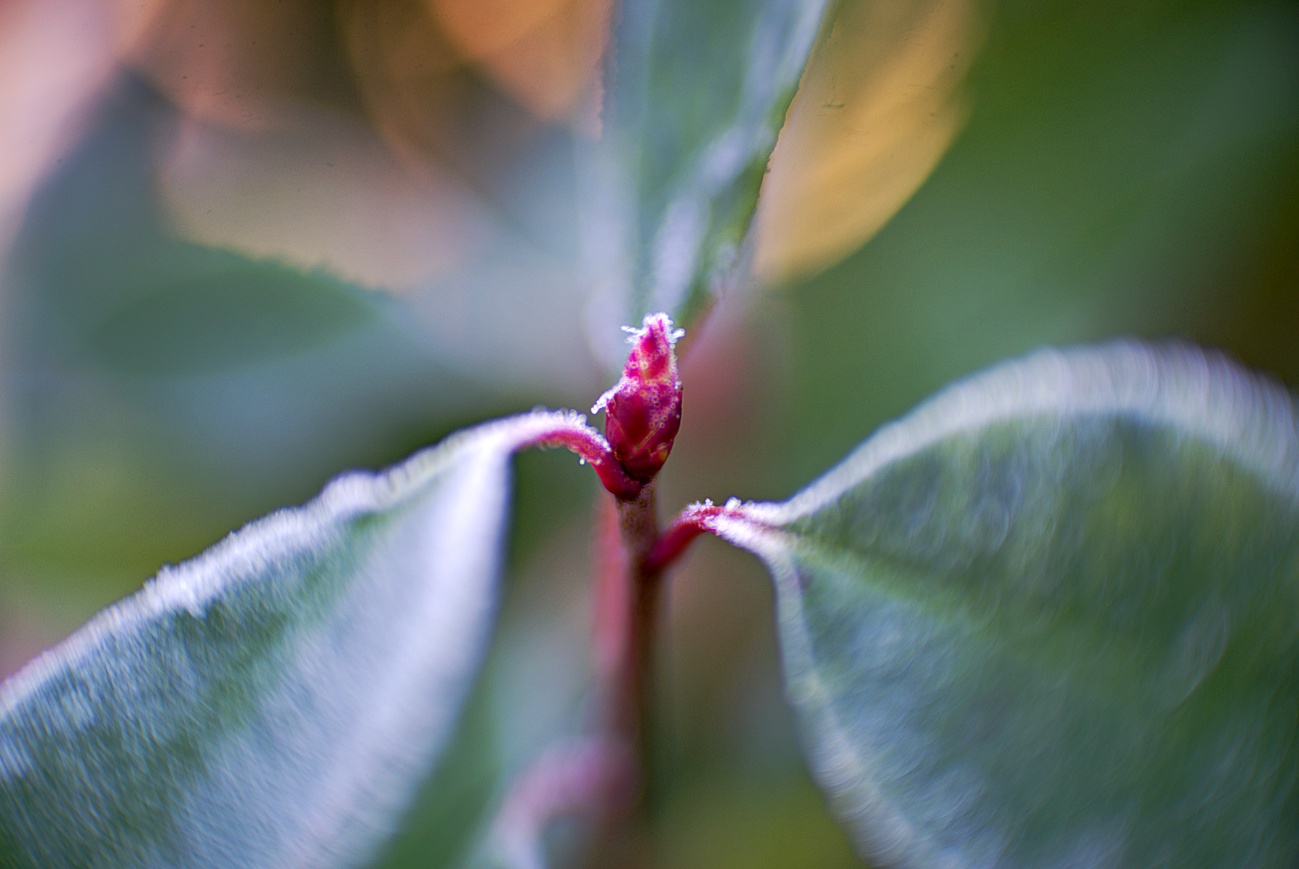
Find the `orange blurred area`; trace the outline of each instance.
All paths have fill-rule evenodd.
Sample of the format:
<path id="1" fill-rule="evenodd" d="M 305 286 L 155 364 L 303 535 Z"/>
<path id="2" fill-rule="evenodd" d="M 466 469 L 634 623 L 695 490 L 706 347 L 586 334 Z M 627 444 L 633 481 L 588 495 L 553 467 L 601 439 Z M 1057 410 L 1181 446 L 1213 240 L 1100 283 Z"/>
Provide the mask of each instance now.
<path id="1" fill-rule="evenodd" d="M 515 243 L 490 212 L 491 184 L 509 173 L 551 124 L 593 130 L 598 117 L 598 66 L 609 24 L 608 0 L 556 0 L 552 2 L 369 2 L 203 3 L 196 0 L 96 3 L 79 0 L 10 0 L 0 8 L 0 139 L 6 158 L 0 165 L 0 227 L 17 225 L 25 201 L 43 174 L 77 136 L 76 116 L 93 108 L 97 96 L 122 69 L 136 71 L 174 107 L 177 122 L 160 146 L 156 170 L 163 201 L 181 235 L 198 242 L 330 272 L 354 283 L 401 292 L 436 279 L 485 246 Z"/>
<path id="2" fill-rule="evenodd" d="M 455 71 L 469 68 L 491 80 L 533 116 L 550 121 L 572 121 L 579 109 L 590 112 L 609 23 L 609 0 L 492 0 L 389 0 L 379 3 L 343 0 L 328 5 L 305 0 L 270 5 L 249 0 L 215 6 L 192 0 L 153 0 L 124 9 L 124 55 L 192 115 L 229 126 L 258 127 L 274 120 L 274 107 L 292 102 L 358 108 L 362 103 L 371 114 L 382 117 L 413 101 L 430 99 L 429 92 L 455 89 Z M 456 115 L 454 103 L 440 106 Z"/>
<path id="3" fill-rule="evenodd" d="M 611 0 L 429 0 L 429 4 L 450 40 L 464 58 L 480 63 L 487 74 L 539 117 L 554 120 L 577 118 L 586 128 L 594 130 L 599 118 L 599 61 L 607 39 Z"/>

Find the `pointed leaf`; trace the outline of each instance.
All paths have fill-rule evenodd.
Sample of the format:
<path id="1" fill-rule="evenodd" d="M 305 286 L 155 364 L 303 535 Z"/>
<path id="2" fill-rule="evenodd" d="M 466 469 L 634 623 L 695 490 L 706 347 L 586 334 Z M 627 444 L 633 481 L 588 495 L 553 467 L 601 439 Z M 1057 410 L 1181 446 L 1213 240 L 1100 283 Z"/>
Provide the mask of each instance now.
<path id="1" fill-rule="evenodd" d="M 815 773 L 862 852 L 889 865 L 1292 866 L 1299 862 L 1299 754 L 1296 741 L 1299 675 L 1299 435 L 1292 400 L 1285 392 L 1218 357 L 1187 348 L 1116 345 L 1099 349 L 1041 353 L 958 385 L 871 439 L 842 464 L 788 503 L 730 507 L 714 520 L 718 533 L 761 556 L 775 575 L 789 695 L 800 716 Z"/>
<path id="2" fill-rule="evenodd" d="M 603 308 L 609 319 L 636 325 L 644 314 L 663 310 L 688 329 L 739 257 L 739 247 L 752 219 L 763 174 L 828 4 L 823 0 L 727 0 L 708 4 L 681 0 L 654 0 L 621 7 L 614 31 L 602 146 L 602 170 L 589 191 L 592 218 L 586 233 L 594 269 L 602 288 L 611 294 Z M 621 358 L 618 346 L 609 346 L 610 360 Z"/>
<path id="3" fill-rule="evenodd" d="M 103 612 L 74 635 L 0 686 L 0 862 L 7 866 L 157 866 L 306 867 L 355 865 L 371 856 L 447 742 L 482 655 L 494 610 L 512 451 L 573 420 L 570 415 L 539 412 L 471 429 L 381 475 L 353 473 L 334 480 L 314 502 L 258 520 L 190 562 L 164 570 L 140 592 Z"/>

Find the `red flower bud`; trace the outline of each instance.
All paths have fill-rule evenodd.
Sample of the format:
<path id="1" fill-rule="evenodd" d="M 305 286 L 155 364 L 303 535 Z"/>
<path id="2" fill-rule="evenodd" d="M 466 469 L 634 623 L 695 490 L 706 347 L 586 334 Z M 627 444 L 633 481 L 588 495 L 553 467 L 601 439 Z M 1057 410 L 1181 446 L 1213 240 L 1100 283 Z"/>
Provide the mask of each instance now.
<path id="1" fill-rule="evenodd" d="M 654 478 L 666 460 L 680 425 L 682 392 L 673 346 L 683 332 L 673 330 L 671 320 L 665 313 L 645 316 L 641 330 L 632 330 L 632 347 L 621 378 L 613 388 L 604 394 L 592 409 L 593 414 L 602 410 L 606 413 L 605 433 L 613 454 L 627 475 L 640 482 L 647 483 Z"/>

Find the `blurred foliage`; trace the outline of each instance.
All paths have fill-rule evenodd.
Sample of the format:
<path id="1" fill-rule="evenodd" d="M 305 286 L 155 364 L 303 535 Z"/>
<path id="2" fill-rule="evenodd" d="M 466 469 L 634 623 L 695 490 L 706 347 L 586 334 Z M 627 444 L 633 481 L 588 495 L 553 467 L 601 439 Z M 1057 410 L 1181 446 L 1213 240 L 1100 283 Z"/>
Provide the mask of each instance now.
<path id="1" fill-rule="evenodd" d="M 8 671 L 146 577 L 275 507 L 304 500 L 344 467 L 384 465 L 466 423 L 544 403 L 585 407 L 607 385 L 587 341 L 579 198 L 592 145 L 593 78 L 557 73 L 549 97 L 528 96 L 541 74 L 511 71 L 519 45 L 554 46 L 541 23 L 483 17 L 447 2 L 118 3 L 25 0 L 0 8 L 0 137 L 0 525 L 0 665 Z M 1008 1 L 959 6 L 962 24 L 934 45 L 953 46 L 949 74 L 903 50 L 835 99 L 867 126 L 787 133 L 843 155 L 847 175 L 815 183 L 828 201 L 791 201 L 794 214 L 836 215 L 818 273 L 771 269 L 784 283 L 732 289 L 694 334 L 685 367 L 685 421 L 660 496 L 667 510 L 701 497 L 784 498 L 889 419 L 952 379 L 1028 348 L 1122 335 L 1177 336 L 1216 346 L 1294 385 L 1299 376 L 1299 13 L 1291 3 L 1173 0 L 1079 4 Z M 768 584 L 753 560 L 705 540 L 675 580 L 666 654 L 656 866 L 759 866 L 852 865 L 845 845 L 806 779 L 777 681 Z M 545 674 L 581 675 L 582 565 L 557 557 L 551 546 L 583 547 L 592 491 L 569 456 L 523 456 L 511 599 L 544 600 L 568 614 L 568 645 L 546 639 L 547 620 L 506 616 L 496 654 L 533 662 Z M 470 776 L 527 760 L 517 732 L 477 733 L 528 714 L 499 699 L 509 666 L 494 663 L 478 711 L 461 728 L 498 754 L 450 774 Z M 957 5 L 916 3 L 914 16 L 880 14 L 870 47 L 907 46 Z M 601 4 L 553 3 L 590 36 L 559 67 L 572 71 L 596 60 Z M 726 46 L 680 41 L 696 77 L 670 83 L 672 100 L 709 93 L 708 54 Z M 871 168 L 839 134 L 900 158 L 883 173 L 898 190 L 880 195 Z M 875 100 L 938 112 L 931 127 L 865 107 Z M 912 189 L 919 188 L 869 244 L 852 251 Z M 710 836 L 734 836 L 727 865 Z M 822 232 L 793 216 L 786 231 Z M 763 847 L 766 836 L 802 846 Z"/>
<path id="2" fill-rule="evenodd" d="M 592 341 L 613 371 L 624 356 L 619 342 L 607 339 L 621 323 L 638 323 L 646 313 L 665 312 L 690 331 L 733 280 L 743 259 L 760 189 L 785 116 L 831 4 L 824 0 L 734 0 L 724 3 L 692 4 L 666 0 L 644 0 L 623 6 L 610 35 L 602 141 L 590 159 L 589 179 L 583 192 L 583 248 L 594 285 Z"/>

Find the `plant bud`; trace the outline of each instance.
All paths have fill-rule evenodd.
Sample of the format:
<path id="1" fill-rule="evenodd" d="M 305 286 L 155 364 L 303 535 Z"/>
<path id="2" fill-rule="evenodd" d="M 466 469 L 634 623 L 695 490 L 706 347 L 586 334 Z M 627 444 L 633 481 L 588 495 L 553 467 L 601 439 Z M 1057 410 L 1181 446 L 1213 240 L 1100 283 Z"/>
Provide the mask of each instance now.
<path id="1" fill-rule="evenodd" d="M 605 433 L 613 454 L 627 475 L 640 482 L 647 483 L 654 478 L 666 460 L 680 425 L 682 393 L 673 346 L 684 332 L 673 329 L 671 320 L 665 313 L 645 316 L 641 329 L 632 331 L 631 350 L 621 378 L 613 388 L 604 394 L 592 409 L 593 413 L 603 410 L 606 416 Z"/>

